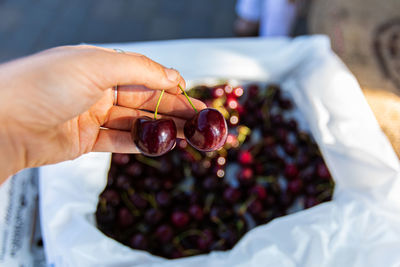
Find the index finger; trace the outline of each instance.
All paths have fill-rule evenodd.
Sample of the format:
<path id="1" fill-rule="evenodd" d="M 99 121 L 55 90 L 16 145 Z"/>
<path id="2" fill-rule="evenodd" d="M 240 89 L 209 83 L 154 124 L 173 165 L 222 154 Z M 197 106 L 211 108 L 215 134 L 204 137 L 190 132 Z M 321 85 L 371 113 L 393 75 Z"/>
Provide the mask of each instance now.
<path id="1" fill-rule="evenodd" d="M 80 67 L 91 77 L 87 77 L 103 90 L 118 85 L 142 85 L 151 89 L 161 90 L 163 89 L 172 94 L 178 94 L 182 91 L 178 87 L 179 83 L 183 88 L 187 87 L 185 81 L 177 70 L 171 68 L 167 68 L 145 56 L 137 53 L 126 52 L 120 53 L 115 50 L 86 45 L 63 47 L 50 50 L 66 53 L 75 53 L 75 56 L 80 58 Z"/>

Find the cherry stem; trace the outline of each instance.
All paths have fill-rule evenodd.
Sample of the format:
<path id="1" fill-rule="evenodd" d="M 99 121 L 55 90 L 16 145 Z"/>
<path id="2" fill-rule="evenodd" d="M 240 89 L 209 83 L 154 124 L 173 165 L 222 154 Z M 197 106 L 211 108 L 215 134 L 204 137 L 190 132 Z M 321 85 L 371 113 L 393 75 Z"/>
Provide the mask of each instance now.
<path id="1" fill-rule="evenodd" d="M 144 155 L 138 154 L 140 155 L 136 156 L 136 159 L 140 162 L 154 168 L 159 169 L 161 168 L 161 162 L 154 160 L 148 157 L 142 156 Z"/>
<path id="2" fill-rule="evenodd" d="M 121 195 L 122 200 L 124 203 L 128 208 L 134 216 L 139 216 L 140 214 L 140 212 L 133 203 L 129 200 L 128 196 L 124 191 Z"/>
<path id="3" fill-rule="evenodd" d="M 102 198 L 100 198 L 100 208 L 102 212 L 105 212 L 107 208 L 107 203 L 106 199 Z"/>
<path id="4" fill-rule="evenodd" d="M 159 107 L 161 100 L 165 90 L 162 90 L 160 96 L 159 96 L 157 104 L 155 109 L 154 118 L 156 121 L 157 117 L 158 107 Z"/>
<path id="5" fill-rule="evenodd" d="M 179 83 L 178 86 L 184 94 L 190 104 L 196 113 L 198 113 L 198 112 L 194 105 L 190 99 L 186 92 Z"/>

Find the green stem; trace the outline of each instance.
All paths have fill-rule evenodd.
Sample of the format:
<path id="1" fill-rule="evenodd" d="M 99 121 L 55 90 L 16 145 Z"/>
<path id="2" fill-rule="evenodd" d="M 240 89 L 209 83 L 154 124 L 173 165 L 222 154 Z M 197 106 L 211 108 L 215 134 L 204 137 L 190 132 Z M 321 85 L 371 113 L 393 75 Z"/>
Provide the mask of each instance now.
<path id="1" fill-rule="evenodd" d="M 157 117 L 158 107 L 159 107 L 161 100 L 165 90 L 162 90 L 157 103 L 154 115 L 154 118 L 156 121 Z"/>
<path id="2" fill-rule="evenodd" d="M 127 194 L 125 192 L 121 194 L 122 201 L 124 202 L 124 203 L 128 208 L 134 216 L 140 216 L 140 212 L 135 206 L 129 199 Z"/>
<path id="3" fill-rule="evenodd" d="M 253 196 L 252 196 L 248 199 L 242 204 L 241 205 L 238 210 L 238 212 L 240 215 L 244 215 L 247 211 L 247 210 L 250 205 L 256 198 Z"/>
<path id="4" fill-rule="evenodd" d="M 145 195 L 140 195 L 147 200 L 154 209 L 157 209 L 158 207 L 157 203 L 153 194 L 143 194 Z"/>
<path id="5" fill-rule="evenodd" d="M 331 198 L 332 194 L 333 193 L 329 191 L 325 191 L 321 193 L 315 198 L 320 202 L 322 202 L 328 199 L 329 198 Z"/>
<path id="6" fill-rule="evenodd" d="M 185 249 L 187 250 L 183 250 L 183 254 L 186 256 L 191 256 L 196 255 L 201 253 L 201 251 L 196 249 Z"/>
<path id="7" fill-rule="evenodd" d="M 106 203 L 107 205 L 107 203 L 106 199 L 102 198 L 100 198 L 100 208 L 102 212 L 106 212 L 107 208 Z"/>
<path id="8" fill-rule="evenodd" d="M 189 230 L 178 235 L 173 239 L 173 243 L 176 245 L 180 244 L 180 242 L 184 239 L 189 236 L 206 236 L 199 230 L 191 229 L 193 230 Z"/>
<path id="9" fill-rule="evenodd" d="M 190 146 L 189 145 L 186 149 L 195 159 L 196 161 L 200 161 L 202 158 L 201 154 L 195 149 Z"/>
<path id="10" fill-rule="evenodd" d="M 144 156 L 140 154 L 139 153 L 136 157 L 136 160 L 142 163 L 154 168 L 159 169 L 161 168 L 161 162 L 154 160 L 150 158 Z"/>
<path id="11" fill-rule="evenodd" d="M 206 197 L 205 201 L 205 205 L 204 210 L 207 212 L 209 212 L 213 203 L 215 198 L 214 194 L 209 193 Z"/>
<path id="12" fill-rule="evenodd" d="M 196 113 L 198 113 L 198 112 L 194 105 L 190 99 L 186 92 L 181 86 L 179 83 L 178 86 L 184 94 L 190 104 Z"/>

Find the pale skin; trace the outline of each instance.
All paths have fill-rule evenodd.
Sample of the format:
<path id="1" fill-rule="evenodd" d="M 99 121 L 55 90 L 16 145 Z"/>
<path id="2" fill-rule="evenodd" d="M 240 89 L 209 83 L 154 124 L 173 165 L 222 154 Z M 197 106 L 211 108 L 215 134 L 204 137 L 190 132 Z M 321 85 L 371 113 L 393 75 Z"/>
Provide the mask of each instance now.
<path id="1" fill-rule="evenodd" d="M 136 118 L 143 115 L 153 117 L 153 112 L 162 89 L 166 89 L 159 108 L 160 117 L 171 117 L 178 127 L 178 137 L 183 137 L 182 130 L 185 121 L 196 113 L 181 93 L 178 84 L 185 88 L 185 82 L 178 71 L 163 66 L 142 55 L 134 53 L 118 53 L 113 50 L 89 46 L 67 46 L 50 49 L 37 54 L 0 65 L 0 184 L 13 174 L 25 168 L 40 166 L 73 159 L 81 155 L 92 151 L 125 153 L 139 153 L 130 136 L 130 130 Z M 113 106 L 114 94 L 112 87 L 119 85 L 117 106 Z M 205 104 L 192 98 L 193 103 L 198 110 L 205 108 Z"/>

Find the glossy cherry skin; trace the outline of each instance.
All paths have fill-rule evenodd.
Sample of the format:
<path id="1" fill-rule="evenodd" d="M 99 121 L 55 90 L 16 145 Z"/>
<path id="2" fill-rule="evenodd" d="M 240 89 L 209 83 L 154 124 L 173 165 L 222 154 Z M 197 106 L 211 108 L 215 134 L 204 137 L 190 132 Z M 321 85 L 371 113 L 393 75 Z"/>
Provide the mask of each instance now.
<path id="1" fill-rule="evenodd" d="M 195 148 L 200 151 L 208 152 L 216 150 L 222 147 L 225 143 L 227 138 L 228 130 L 226 121 L 222 114 L 218 110 L 210 108 L 206 108 L 197 113 L 193 118 L 187 121 L 184 126 L 184 134 L 187 141 Z"/>
<path id="2" fill-rule="evenodd" d="M 159 119 L 155 120 L 149 117 L 139 117 L 136 121 L 132 129 L 131 134 L 132 139 L 135 144 L 141 153 L 147 156 L 160 156 L 168 152 L 174 147 L 176 140 L 177 131 L 175 123 L 172 119 Z"/>

